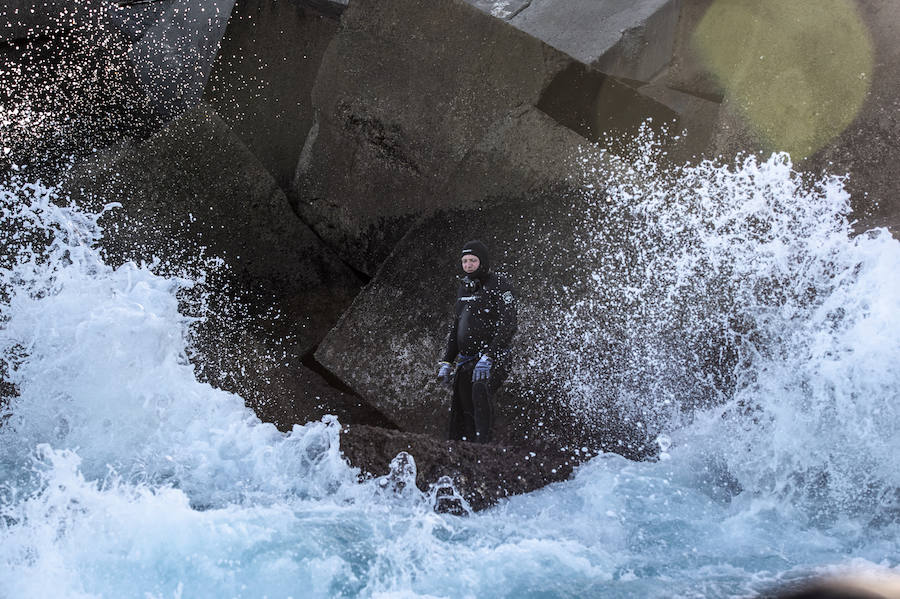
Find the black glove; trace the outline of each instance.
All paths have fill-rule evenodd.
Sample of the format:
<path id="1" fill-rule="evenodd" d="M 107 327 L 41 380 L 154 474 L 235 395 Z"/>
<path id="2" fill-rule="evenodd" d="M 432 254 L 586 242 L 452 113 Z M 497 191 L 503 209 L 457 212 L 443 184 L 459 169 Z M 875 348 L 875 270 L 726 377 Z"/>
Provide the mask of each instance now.
<path id="1" fill-rule="evenodd" d="M 452 365 L 448 362 L 443 361 L 438 363 L 439 368 L 437 378 L 439 382 L 446 386 L 452 386 L 453 382 L 453 370 Z"/>

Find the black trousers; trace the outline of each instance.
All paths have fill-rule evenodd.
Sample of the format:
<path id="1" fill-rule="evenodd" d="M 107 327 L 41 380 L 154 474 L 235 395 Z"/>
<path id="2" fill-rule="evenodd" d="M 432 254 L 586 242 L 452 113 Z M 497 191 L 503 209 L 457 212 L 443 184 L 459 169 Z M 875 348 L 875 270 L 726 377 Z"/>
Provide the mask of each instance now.
<path id="1" fill-rule="evenodd" d="M 472 383 L 472 375 L 477 359 L 458 367 L 454 381 L 450 417 L 449 440 L 466 440 L 475 442 L 486 443 L 491 442 L 494 417 L 494 404 L 493 397 L 503 380 L 492 372 L 490 379 Z"/>

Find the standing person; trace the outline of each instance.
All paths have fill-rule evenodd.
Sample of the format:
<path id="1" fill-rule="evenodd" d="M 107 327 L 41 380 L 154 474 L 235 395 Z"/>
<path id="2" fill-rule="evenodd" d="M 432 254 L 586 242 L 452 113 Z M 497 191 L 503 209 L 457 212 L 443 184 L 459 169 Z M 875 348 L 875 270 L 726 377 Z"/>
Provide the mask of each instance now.
<path id="1" fill-rule="evenodd" d="M 502 274 L 491 272 L 489 251 L 481 241 L 475 240 L 466 243 L 461 252 L 460 263 L 464 275 L 459 290 L 444 356 L 439 364 L 438 379 L 445 384 L 453 387 L 449 433 L 450 440 L 466 440 L 484 443 L 491 442 L 494 415 L 493 396 L 508 374 L 511 341 L 517 329 L 516 301 L 512 287 Z"/>

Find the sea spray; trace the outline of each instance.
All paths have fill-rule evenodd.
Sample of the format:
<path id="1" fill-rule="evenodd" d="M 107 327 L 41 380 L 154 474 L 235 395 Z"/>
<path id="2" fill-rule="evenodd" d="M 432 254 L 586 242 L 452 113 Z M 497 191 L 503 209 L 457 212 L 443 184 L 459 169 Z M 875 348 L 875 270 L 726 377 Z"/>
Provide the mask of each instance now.
<path id="1" fill-rule="evenodd" d="M 703 467 L 713 467 L 721 484 L 805 506 L 809 518 L 882 513 L 900 488 L 900 472 L 893 462 L 900 449 L 900 437 L 891 432 L 900 418 L 896 400 L 900 374 L 892 365 L 900 355 L 900 286 L 894 273 L 900 270 L 898 244 L 884 228 L 853 235 L 848 196 L 840 176 L 816 178 L 796 172 L 787 154 L 739 157 L 730 164 L 709 160 L 695 164 L 667 165 L 663 142 L 645 128 L 628 159 L 617 159 L 625 177 L 586 186 L 587 205 L 584 234 L 596 259 L 628 275 L 616 290 L 627 309 L 604 335 L 625 339 L 612 364 L 589 347 L 578 355 L 569 400 L 589 413 L 596 403 L 610 402 L 664 437 L 676 430 L 678 443 L 704 447 Z M 571 306 L 571 328 L 582 331 L 589 322 L 611 322 L 606 315 L 585 316 L 584 305 Z M 595 277 L 596 297 L 610 294 L 609 278 Z M 591 161 L 583 158 L 581 167 L 591 181 Z"/>
<path id="2" fill-rule="evenodd" d="M 843 568 L 894 569 L 900 564 L 900 525 L 896 517 L 896 380 L 899 246 L 884 230 L 852 236 L 846 221 L 847 199 L 839 180 L 803 181 L 783 156 L 724 165 L 709 163 L 669 171 L 646 150 L 629 165 L 638 174 L 645 163 L 647 189 L 613 182 L 602 196 L 585 195 L 598 212 L 629 213 L 631 247 L 644 249 L 637 262 L 648 282 L 624 290 L 644 311 L 631 320 L 632 359 L 623 360 L 618 376 L 636 383 L 615 400 L 659 430 L 660 460 L 638 463 L 605 453 L 581 467 L 573 478 L 465 518 L 433 512 L 434 495 L 414 490 L 412 462 L 400 460 L 389 477 L 361 482 L 339 454 L 339 426 L 333 419 L 297 426 L 287 435 L 257 420 L 240 398 L 198 382 L 187 357 L 191 319 L 179 311 L 178 291 L 195 284 L 191 277 L 163 276 L 145 263 L 108 267 L 97 250 L 97 220 L 37 185 L 8 189 L 2 231 L 36 250 L 7 253 L 3 267 L 2 345 L 18 395 L 9 397 L 0 436 L 0 597 L 114 597 L 593 596 L 623 597 L 748 596 L 781 583 Z M 680 351 L 698 340 L 723 341 L 729 370 L 718 380 L 707 377 L 710 357 Z M 588 222 L 585 227 L 601 250 L 613 241 Z M 572 389 L 591 390 L 589 367 Z M 590 306 L 575 315 L 590 325 Z M 665 373 L 681 373 L 675 386 Z"/>

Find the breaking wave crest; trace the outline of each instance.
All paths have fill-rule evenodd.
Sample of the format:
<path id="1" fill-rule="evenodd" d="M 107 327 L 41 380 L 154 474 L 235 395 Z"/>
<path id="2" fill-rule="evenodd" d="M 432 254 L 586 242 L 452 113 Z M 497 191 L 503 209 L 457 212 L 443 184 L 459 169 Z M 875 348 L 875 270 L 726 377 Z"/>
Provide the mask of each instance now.
<path id="1" fill-rule="evenodd" d="M 787 156 L 667 168 L 651 143 L 620 164 L 627 177 L 614 184 L 585 184 L 583 240 L 598 268 L 592 298 L 569 308 L 569 321 L 582 348 L 597 342 L 583 333 L 600 321 L 610 328 L 617 355 L 586 351 L 574 354 L 569 400 L 585 412 L 612 401 L 658 437 L 659 460 L 640 464 L 606 453 L 579 468 L 574 478 L 466 518 L 433 513 L 434 496 L 414 490 L 415 462 L 398 458 L 389 477 L 363 483 L 339 455 L 339 425 L 330 417 L 283 433 L 256 418 L 241 398 L 198 381 L 190 359 L 190 329 L 198 315 L 188 317 L 179 306 L 202 279 L 202 268 L 164 276 L 152 263 L 109 267 L 99 251 L 99 216 L 69 205 L 50 187 L 15 182 L 2 190 L 0 309 L 4 389 L 0 442 L 0 596 L 120 597 L 457 596 L 731 596 L 752 594 L 780 582 L 842 567 L 897 568 L 900 558 L 900 467 L 896 464 L 900 344 L 900 246 L 884 229 L 853 235 L 841 179 L 808 180 L 794 172 Z M 615 296 L 626 308 L 610 319 L 603 302 Z M 610 270 L 629 275 L 611 288 Z"/>

